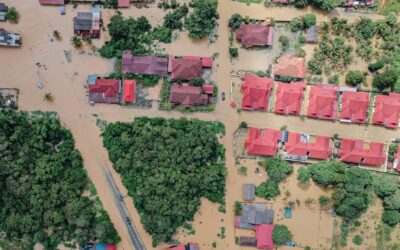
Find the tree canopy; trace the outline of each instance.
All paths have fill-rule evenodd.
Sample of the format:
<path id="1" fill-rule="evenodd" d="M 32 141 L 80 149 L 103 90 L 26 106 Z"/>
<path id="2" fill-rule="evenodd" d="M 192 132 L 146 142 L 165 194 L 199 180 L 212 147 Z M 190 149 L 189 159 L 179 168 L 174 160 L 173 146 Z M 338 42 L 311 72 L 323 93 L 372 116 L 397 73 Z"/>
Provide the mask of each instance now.
<path id="1" fill-rule="evenodd" d="M 57 116 L 53 113 L 30 113 L 8 110 L 0 110 L 0 138 L 1 142 L 0 153 L 0 215 L 0 231 L 6 232 L 6 240 L 19 242 L 21 249 L 30 249 L 35 243 L 40 242 L 47 249 L 56 249 L 57 244 L 69 242 L 76 242 L 83 243 L 97 240 L 102 242 L 113 243 L 119 241 L 119 237 L 107 214 L 102 208 L 100 200 L 94 201 L 86 196 L 82 196 L 88 185 L 88 178 L 84 169 L 80 154 L 74 147 L 74 141 L 71 133 L 61 126 Z"/>
<path id="2" fill-rule="evenodd" d="M 195 10 L 188 16 L 186 20 L 185 25 L 189 32 L 189 37 L 196 39 L 201 39 L 208 36 L 213 32 L 217 25 L 217 19 L 219 19 L 219 15 L 217 11 L 218 0 L 192 0 L 191 5 Z"/>
<path id="3" fill-rule="evenodd" d="M 316 8 L 326 12 L 329 12 L 338 7 L 339 7 L 342 2 L 345 2 L 342 0 L 293 0 L 291 1 L 293 5 L 299 8 L 303 8 L 307 6 L 308 5 L 310 5 Z"/>
<path id="4" fill-rule="evenodd" d="M 289 230 L 286 225 L 280 224 L 276 224 L 273 230 L 273 238 L 274 244 L 278 246 L 283 245 L 287 244 L 286 243 L 291 241 L 293 236 Z"/>
<path id="5" fill-rule="evenodd" d="M 119 122 L 108 125 L 103 133 L 104 145 L 108 150 L 110 159 L 113 163 L 114 167 L 122 176 L 123 182 L 133 199 L 145 229 L 153 238 L 153 245 L 169 241 L 178 227 L 183 225 L 187 221 L 191 221 L 200 205 L 200 200 L 203 196 L 213 202 L 224 203 L 226 168 L 224 164 L 224 148 L 218 141 L 216 135 L 225 131 L 221 123 L 182 119 L 142 118 L 136 118 L 132 123 L 123 123 Z"/>
<path id="6" fill-rule="evenodd" d="M 347 72 L 345 79 L 346 84 L 348 84 L 352 86 L 356 86 L 361 83 L 364 82 L 365 78 L 365 77 L 364 73 L 358 70 L 351 70 Z"/>

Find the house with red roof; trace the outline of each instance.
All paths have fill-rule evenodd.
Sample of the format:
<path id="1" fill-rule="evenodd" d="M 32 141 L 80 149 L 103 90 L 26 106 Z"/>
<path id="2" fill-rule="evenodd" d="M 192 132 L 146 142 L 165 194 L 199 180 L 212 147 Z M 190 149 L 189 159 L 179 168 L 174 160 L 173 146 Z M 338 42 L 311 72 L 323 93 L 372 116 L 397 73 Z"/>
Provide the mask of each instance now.
<path id="1" fill-rule="evenodd" d="M 246 48 L 249 48 L 255 46 L 272 46 L 273 40 L 273 36 L 274 30 L 272 26 L 257 23 L 253 23 L 245 24 L 243 23 L 235 32 L 236 39 Z"/>
<path id="2" fill-rule="evenodd" d="M 305 59 L 300 57 L 296 57 L 292 55 L 288 54 L 284 54 L 284 55 L 280 57 L 278 63 L 274 65 L 273 70 L 273 74 L 279 78 L 280 76 L 284 76 L 289 77 L 300 79 L 304 79 L 306 70 L 305 61 Z"/>
<path id="3" fill-rule="evenodd" d="M 39 3 L 42 5 L 61 5 L 65 4 L 65 0 L 39 0 Z"/>
<path id="4" fill-rule="evenodd" d="M 255 236 L 257 243 L 257 248 L 260 249 L 274 249 L 273 235 L 274 225 L 270 224 L 262 224 L 260 225 L 256 225 L 255 228 Z"/>
<path id="5" fill-rule="evenodd" d="M 156 56 L 152 55 L 148 56 L 133 56 L 131 51 L 125 51 L 122 56 L 121 67 L 121 72 L 125 74 L 128 73 L 134 74 L 151 75 L 166 75 L 168 72 L 168 58 L 166 57 Z"/>
<path id="6" fill-rule="evenodd" d="M 275 114 L 290 115 L 299 115 L 301 111 L 303 101 L 303 97 L 306 86 L 306 83 L 302 82 L 292 82 L 291 84 L 283 83 L 278 83 L 274 109 Z"/>
<path id="7" fill-rule="evenodd" d="M 212 68 L 212 59 L 209 57 L 202 57 L 188 56 L 177 58 L 179 57 L 169 56 L 168 71 L 170 74 L 172 80 L 176 79 L 185 80 L 189 80 L 194 78 L 198 78 L 202 75 L 203 68 Z"/>
<path id="8" fill-rule="evenodd" d="M 120 102 L 120 80 L 110 79 L 106 79 L 96 78 L 93 84 L 89 83 L 88 85 L 89 95 L 89 102 L 92 103 L 100 103 L 115 104 L 119 104 Z"/>
<path id="9" fill-rule="evenodd" d="M 336 89 L 332 88 L 324 87 L 319 87 L 315 86 L 311 87 L 309 97 L 309 104 L 308 109 L 307 116 L 311 118 L 330 120 L 335 120 L 337 111 L 337 103 L 338 105 L 337 98 Z"/>
<path id="10" fill-rule="evenodd" d="M 174 83 L 170 88 L 170 96 L 169 101 L 173 104 L 188 108 L 192 106 L 199 105 L 206 105 L 211 103 L 211 99 L 213 94 L 213 88 L 211 93 L 211 90 L 208 86 L 198 87 L 189 85 L 185 83 L 183 84 L 178 84 Z"/>
<path id="11" fill-rule="evenodd" d="M 362 140 L 348 139 L 342 139 L 341 144 L 339 150 L 339 154 L 341 161 L 350 163 L 366 165 L 373 166 L 380 166 L 384 164 L 386 159 L 384 151 L 384 143 L 374 142 L 367 144 Z"/>
<path id="12" fill-rule="evenodd" d="M 121 8 L 128 8 L 130 3 L 130 0 L 118 0 L 118 7 Z"/>
<path id="13" fill-rule="evenodd" d="M 350 122 L 364 124 L 366 121 L 370 100 L 370 94 L 366 92 L 358 92 L 344 91 L 341 96 L 341 102 L 340 121 L 345 122 Z"/>
<path id="14" fill-rule="evenodd" d="M 123 101 L 126 103 L 134 103 L 135 101 L 135 81 L 133 80 L 124 80 L 123 83 Z"/>
<path id="15" fill-rule="evenodd" d="M 165 249 L 166 250 L 200 250 L 200 248 L 198 244 L 194 243 L 189 243 L 185 245 L 183 245 L 170 247 Z"/>
<path id="16" fill-rule="evenodd" d="M 297 133 L 289 132 L 288 140 L 285 144 L 285 159 L 289 160 L 293 159 L 297 159 L 298 157 L 307 159 L 310 158 L 324 160 L 326 160 L 331 157 L 333 151 L 330 145 L 330 138 L 326 136 L 314 136 L 310 137 L 310 135 Z M 286 157 L 288 156 L 296 156 L 294 157 Z"/>
<path id="17" fill-rule="evenodd" d="M 248 137 L 245 141 L 245 147 L 248 154 L 253 155 L 272 156 L 276 155 L 279 147 L 279 143 L 281 138 L 281 133 L 279 130 L 269 129 L 268 128 L 264 129 L 250 127 L 248 130 Z"/>
<path id="18" fill-rule="evenodd" d="M 263 110 L 265 111 L 269 109 L 269 105 L 273 84 L 273 79 L 269 78 L 263 78 L 254 76 L 246 75 L 244 77 L 244 81 L 241 86 L 241 90 L 243 94 L 242 101 L 242 110 Z"/>
<path id="19" fill-rule="evenodd" d="M 387 128 L 399 128 L 400 106 L 400 94 L 396 93 L 390 93 L 388 96 L 384 95 L 379 95 L 375 96 L 374 104 L 373 119 L 373 124 L 385 126 Z"/>

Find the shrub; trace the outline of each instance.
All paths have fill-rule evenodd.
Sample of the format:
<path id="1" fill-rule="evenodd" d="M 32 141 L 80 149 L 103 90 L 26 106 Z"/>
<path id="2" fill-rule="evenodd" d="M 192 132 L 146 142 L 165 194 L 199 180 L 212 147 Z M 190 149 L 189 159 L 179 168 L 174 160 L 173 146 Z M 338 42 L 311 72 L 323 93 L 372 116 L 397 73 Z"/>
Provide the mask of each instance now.
<path id="1" fill-rule="evenodd" d="M 234 215 L 237 216 L 241 215 L 242 211 L 242 205 L 239 201 L 235 201 L 234 206 Z"/>
<path id="2" fill-rule="evenodd" d="M 239 56 L 239 53 L 238 48 L 229 48 L 229 53 L 232 58 L 235 58 Z"/>
<path id="3" fill-rule="evenodd" d="M 365 78 L 365 77 L 364 73 L 358 70 L 352 70 L 347 72 L 345 80 L 346 84 L 348 84 L 352 86 L 356 86 L 361 83 L 364 82 Z"/>
<path id="4" fill-rule="evenodd" d="M 243 121 L 240 123 L 240 128 L 248 128 L 248 126 L 247 122 Z"/>
<path id="5" fill-rule="evenodd" d="M 321 208 L 325 207 L 330 204 L 331 200 L 330 198 L 324 195 L 322 195 L 321 197 L 320 195 L 318 202 L 319 200 L 319 204 Z"/>
<path id="6" fill-rule="evenodd" d="M 279 186 L 277 182 L 271 180 L 267 180 L 256 187 L 256 195 L 265 199 L 269 200 L 276 196 L 280 194 L 280 191 Z"/>
<path id="7" fill-rule="evenodd" d="M 282 50 L 285 51 L 286 51 L 289 46 L 289 38 L 287 36 L 281 35 L 279 38 L 279 42 L 280 42 L 282 46 Z"/>
<path id="8" fill-rule="evenodd" d="M 9 21 L 10 22 L 15 24 L 18 23 L 19 19 L 19 14 L 17 10 L 13 7 L 9 8 L 5 15 L 5 19 Z"/>
<path id="9" fill-rule="evenodd" d="M 368 70 L 373 73 L 374 72 L 375 72 L 384 67 L 384 65 L 385 65 L 383 61 L 379 60 L 377 62 L 369 64 L 368 66 Z"/>
<path id="10" fill-rule="evenodd" d="M 329 84 L 338 85 L 339 83 L 339 75 L 335 74 L 336 75 L 331 76 L 328 78 L 328 82 Z"/>
<path id="11" fill-rule="evenodd" d="M 292 240 L 293 237 L 291 233 L 288 229 L 286 225 L 278 224 L 274 226 L 273 233 L 273 238 L 274 244 L 278 246 L 283 245 Z"/>
<path id="12" fill-rule="evenodd" d="M 363 242 L 363 238 L 359 235 L 355 235 L 353 239 L 353 243 L 357 245 L 361 245 Z"/>
<path id="13" fill-rule="evenodd" d="M 228 25 L 228 26 L 234 30 L 238 29 L 243 21 L 243 19 L 241 15 L 237 13 L 235 14 L 233 14 L 229 20 Z"/>
<path id="14" fill-rule="evenodd" d="M 398 74 L 396 70 L 393 68 L 391 68 L 386 70 L 382 73 L 375 75 L 373 81 L 373 86 L 379 90 L 380 91 L 382 91 L 388 88 L 393 89 L 394 86 L 398 78 Z"/>
<path id="15" fill-rule="evenodd" d="M 309 171 L 304 167 L 300 167 L 298 171 L 297 179 L 300 183 L 304 184 L 308 184 L 311 177 L 311 175 Z"/>

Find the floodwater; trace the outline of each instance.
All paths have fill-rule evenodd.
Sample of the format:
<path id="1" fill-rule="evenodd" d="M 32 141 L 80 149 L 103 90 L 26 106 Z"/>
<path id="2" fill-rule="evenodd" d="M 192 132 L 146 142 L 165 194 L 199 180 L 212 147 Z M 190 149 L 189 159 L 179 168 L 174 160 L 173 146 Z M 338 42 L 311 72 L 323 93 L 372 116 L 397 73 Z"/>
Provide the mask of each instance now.
<path id="1" fill-rule="evenodd" d="M 226 136 L 220 141 L 226 146 L 226 163 L 229 173 L 226 182 L 226 214 L 218 213 L 218 206 L 205 200 L 195 218 L 193 223 L 196 234 L 185 237 L 177 236 L 184 242 L 198 242 L 203 249 L 211 249 L 211 244 L 215 241 L 218 249 L 240 249 L 234 242 L 233 217 L 233 202 L 241 199 L 241 184 L 246 183 L 259 183 L 266 178 L 265 173 L 262 177 L 251 173 L 252 162 L 248 162 L 249 174 L 245 177 L 238 176 L 233 155 L 233 133 L 242 120 L 253 126 L 279 129 L 284 124 L 292 131 L 326 135 L 338 134 L 343 137 L 358 138 L 367 140 L 386 141 L 398 135 L 397 131 L 387 130 L 382 127 L 351 125 L 308 119 L 303 120 L 298 117 L 278 116 L 272 113 L 252 112 L 238 112 L 230 107 L 229 95 L 231 78 L 229 74 L 235 67 L 230 62 L 228 51 L 229 46 L 227 24 L 229 18 L 233 13 L 237 13 L 259 19 L 267 17 L 283 20 L 289 20 L 310 10 L 299 10 L 292 8 L 268 8 L 254 4 L 248 6 L 234 1 L 220 0 L 218 9 L 220 16 L 217 42 L 209 44 L 207 40 L 192 43 L 185 33 L 181 33 L 173 44 L 163 46 L 167 53 L 178 55 L 190 55 L 209 56 L 218 53 L 212 77 L 219 87 L 219 91 L 227 93 L 227 100 L 219 102 L 215 112 L 209 113 L 184 114 L 177 112 L 168 112 L 160 111 L 155 107 L 149 110 L 128 108 L 122 108 L 116 105 L 103 105 L 89 106 L 85 86 L 87 74 L 108 74 L 113 68 L 113 62 L 90 54 L 89 49 L 85 48 L 83 52 L 72 48 L 69 41 L 73 33 L 72 26 L 72 19 L 78 11 L 90 10 L 91 5 L 83 5 L 74 10 L 71 5 L 67 5 L 67 13 L 64 17 L 57 13 L 57 7 L 40 6 L 37 0 L 3 0 L 6 4 L 17 8 L 21 15 L 20 24 L 0 23 L 0 27 L 12 31 L 22 33 L 23 46 L 18 49 L 0 48 L 1 87 L 16 87 L 20 89 L 20 108 L 24 110 L 46 110 L 58 112 L 62 123 L 73 132 L 77 147 L 81 153 L 89 176 L 96 187 L 101 200 L 122 239 L 117 249 L 133 249 L 124 222 L 120 216 L 102 170 L 102 166 L 106 166 L 112 173 L 121 191 L 126 195 L 127 191 L 123 186 L 119 175 L 113 170 L 106 151 L 103 147 L 99 129 L 96 125 L 95 113 L 100 118 L 110 122 L 119 121 L 129 121 L 139 116 L 183 117 L 222 121 L 226 127 Z M 154 5 L 149 8 L 132 8 L 121 10 L 122 14 L 136 17 L 144 14 L 155 24 L 161 24 L 163 12 Z M 127 205 L 137 228 L 148 249 L 152 249 L 151 238 L 143 229 L 131 198 L 127 198 Z M 282 221 L 294 232 L 296 240 L 310 244 L 314 241 L 313 236 L 302 231 L 302 224 L 295 221 Z M 305 191 L 297 186 L 292 176 L 287 185 L 293 198 L 305 196 Z M 315 221 L 315 214 L 301 211 L 303 222 Z M 43 101 L 44 92 L 51 92 L 54 97 L 54 103 L 47 103 Z M 62 41 L 51 41 L 53 30 L 58 30 L 63 38 Z M 102 12 L 106 24 L 116 10 L 107 10 Z M 100 40 L 93 42 L 98 47 L 109 37 L 103 32 Z M 247 53 L 246 60 L 250 66 L 257 53 Z M 217 235 L 222 227 L 226 227 L 225 238 L 221 240 Z M 319 195 L 322 191 L 314 187 L 306 195 Z M 45 86 L 43 90 L 36 89 L 36 82 L 43 82 Z M 328 17 L 318 13 L 318 21 L 326 21 Z M 279 197 L 275 206 L 279 209 L 283 204 Z M 67 61 L 65 55 L 71 53 L 71 62 Z M 324 231 L 329 230 L 323 222 Z M 245 68 L 247 62 L 240 62 Z M 339 15 L 338 11 L 329 15 Z"/>

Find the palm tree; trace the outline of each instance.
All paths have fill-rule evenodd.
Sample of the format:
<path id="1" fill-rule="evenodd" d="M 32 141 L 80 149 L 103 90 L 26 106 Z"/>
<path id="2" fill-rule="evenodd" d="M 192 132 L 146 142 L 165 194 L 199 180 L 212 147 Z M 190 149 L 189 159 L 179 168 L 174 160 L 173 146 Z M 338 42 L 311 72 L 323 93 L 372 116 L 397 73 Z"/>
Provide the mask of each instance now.
<path id="1" fill-rule="evenodd" d="M 71 39 L 71 43 L 74 47 L 78 49 L 82 47 L 82 42 L 81 38 L 77 36 L 73 36 Z"/>
<path id="2" fill-rule="evenodd" d="M 52 92 L 48 92 L 44 94 L 44 96 L 43 100 L 47 102 L 52 102 L 54 101 L 54 97 L 53 96 L 51 93 Z"/>
<path id="3" fill-rule="evenodd" d="M 53 37 L 57 40 L 61 40 L 62 38 L 59 31 L 58 30 L 54 30 L 53 33 Z"/>

